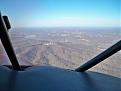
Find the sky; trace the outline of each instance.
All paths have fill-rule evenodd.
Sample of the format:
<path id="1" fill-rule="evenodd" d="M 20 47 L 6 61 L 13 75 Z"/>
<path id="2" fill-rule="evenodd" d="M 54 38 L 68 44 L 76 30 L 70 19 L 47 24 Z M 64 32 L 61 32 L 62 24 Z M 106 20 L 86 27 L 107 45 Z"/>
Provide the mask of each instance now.
<path id="1" fill-rule="evenodd" d="M 121 22 L 121 17 L 120 19 L 121 13 L 121 0 L 0 0 L 0 10 L 2 13 L 2 15 L 8 15 L 11 23 L 12 25 L 12 27 L 120 27 L 121 25 L 120 20 Z"/>

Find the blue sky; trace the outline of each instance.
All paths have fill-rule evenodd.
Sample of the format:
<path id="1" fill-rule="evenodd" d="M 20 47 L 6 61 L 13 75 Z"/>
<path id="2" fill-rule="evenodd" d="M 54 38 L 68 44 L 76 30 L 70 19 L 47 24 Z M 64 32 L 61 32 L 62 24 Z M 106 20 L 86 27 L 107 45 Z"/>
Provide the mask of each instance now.
<path id="1" fill-rule="evenodd" d="M 69 26 L 76 27 L 116 27 L 121 25 L 120 23 L 121 19 L 120 20 L 121 12 L 121 0 L 0 0 L 0 9 L 2 13 L 3 14 L 8 15 L 11 21 L 13 27 L 62 27 L 71 27 Z"/>

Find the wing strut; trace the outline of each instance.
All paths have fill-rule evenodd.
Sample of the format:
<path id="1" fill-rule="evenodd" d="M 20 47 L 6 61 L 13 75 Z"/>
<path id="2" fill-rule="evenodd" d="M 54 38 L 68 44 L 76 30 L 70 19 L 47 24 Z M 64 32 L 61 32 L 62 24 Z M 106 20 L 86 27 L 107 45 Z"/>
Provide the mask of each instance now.
<path id="1" fill-rule="evenodd" d="M 101 62 L 107 58 L 111 56 L 120 50 L 121 50 L 121 40 L 119 41 L 115 44 L 106 50 L 95 57 L 84 64 L 78 68 L 77 67 L 76 71 L 81 72 L 83 72 L 91 68 L 97 64 Z"/>
<path id="2" fill-rule="evenodd" d="M 0 38 L 2 43 L 9 58 L 12 64 L 13 69 L 16 70 L 21 70 L 20 65 L 19 64 L 15 53 L 11 42 L 8 34 L 8 31 L 11 27 L 7 16 L 2 16 L 0 12 Z"/>

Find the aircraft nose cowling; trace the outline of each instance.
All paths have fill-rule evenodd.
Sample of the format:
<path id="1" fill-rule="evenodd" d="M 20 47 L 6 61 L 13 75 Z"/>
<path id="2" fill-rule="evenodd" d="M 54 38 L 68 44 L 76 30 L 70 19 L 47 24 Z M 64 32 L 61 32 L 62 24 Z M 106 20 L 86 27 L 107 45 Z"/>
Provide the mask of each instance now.
<path id="1" fill-rule="evenodd" d="M 65 69 L 57 68 L 58 67 L 46 66 L 35 66 L 26 68 L 24 71 L 15 71 L 11 70 L 6 67 L 1 66 L 0 69 L 0 91 L 109 91 L 107 90 L 114 91 L 121 91 L 121 88 L 119 88 L 121 83 L 121 78 L 117 78 L 112 76 L 107 75 L 95 72 L 88 71 L 86 72 L 78 72 Z"/>

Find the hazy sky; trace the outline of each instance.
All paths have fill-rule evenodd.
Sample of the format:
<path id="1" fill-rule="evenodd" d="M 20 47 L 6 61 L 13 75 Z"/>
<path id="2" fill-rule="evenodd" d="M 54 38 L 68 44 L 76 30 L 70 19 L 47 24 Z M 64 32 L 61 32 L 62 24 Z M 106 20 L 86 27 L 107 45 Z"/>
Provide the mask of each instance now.
<path id="1" fill-rule="evenodd" d="M 3 14 L 8 15 L 9 15 L 9 17 L 14 28 L 15 27 L 59 27 L 63 26 L 67 27 L 70 26 L 75 27 L 73 26 L 84 27 L 114 27 L 118 26 L 118 28 L 121 24 L 120 25 L 121 17 L 120 19 L 121 13 L 121 0 L 0 0 L 0 9 Z"/>

